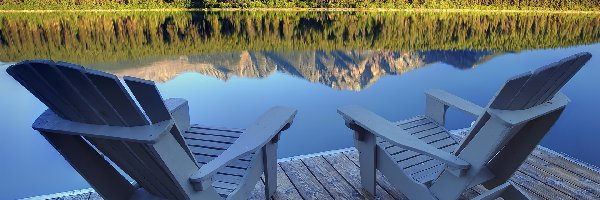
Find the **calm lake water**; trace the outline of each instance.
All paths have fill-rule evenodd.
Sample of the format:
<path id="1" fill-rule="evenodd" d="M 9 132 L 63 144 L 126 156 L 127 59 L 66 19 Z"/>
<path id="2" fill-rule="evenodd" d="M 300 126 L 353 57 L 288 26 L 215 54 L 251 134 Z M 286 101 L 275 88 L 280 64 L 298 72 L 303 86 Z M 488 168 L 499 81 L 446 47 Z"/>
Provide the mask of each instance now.
<path id="1" fill-rule="evenodd" d="M 280 105 L 297 108 L 299 112 L 292 127 L 284 133 L 278 151 L 279 158 L 349 147 L 353 145 L 352 135 L 336 112 L 336 107 L 357 103 L 393 121 L 421 114 L 424 109 L 424 90 L 435 88 L 443 89 L 484 106 L 507 78 L 582 51 L 589 51 L 595 56 L 562 90 L 572 100 L 559 121 L 541 143 L 547 147 L 600 167 L 597 127 L 600 97 L 600 16 L 596 15 L 512 14 L 487 14 L 384 13 L 326 12 L 143 12 L 139 13 L 47 14 L 0 14 L 0 127 L 2 127 L 0 145 L 0 199 L 12 199 L 90 187 L 30 125 L 46 107 L 3 71 L 12 63 L 27 59 L 49 59 L 72 62 L 119 75 L 131 75 L 155 81 L 165 98 L 180 97 L 190 100 L 192 121 L 200 124 L 223 127 L 246 127 L 271 106 Z M 454 129 L 468 126 L 473 119 L 451 110 L 447 127 Z"/>

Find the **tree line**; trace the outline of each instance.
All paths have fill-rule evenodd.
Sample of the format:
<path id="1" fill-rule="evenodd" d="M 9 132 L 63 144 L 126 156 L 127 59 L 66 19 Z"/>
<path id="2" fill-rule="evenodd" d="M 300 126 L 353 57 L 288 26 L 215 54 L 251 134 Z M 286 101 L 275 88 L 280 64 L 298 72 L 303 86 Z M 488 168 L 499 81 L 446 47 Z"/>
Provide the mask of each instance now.
<path id="1" fill-rule="evenodd" d="M 0 10 L 4 9 L 13 10 L 60 10 L 65 9 L 69 10 L 84 9 L 149 9 L 172 8 L 187 8 L 200 7 L 199 1 L 195 0 L 0 0 Z"/>
<path id="2" fill-rule="evenodd" d="M 0 61 L 5 62 L 45 58 L 87 64 L 135 60 L 146 57 L 174 56 L 239 51 L 243 50 L 262 51 L 283 51 L 377 49 L 400 51 L 452 50 L 460 49 L 506 51 L 518 51 L 531 49 L 564 47 L 600 42 L 600 15 L 522 14 L 460 14 L 398 13 L 394 12 L 374 14 L 367 12 L 173 12 L 142 12 L 138 13 L 74 13 L 0 14 Z"/>
<path id="3" fill-rule="evenodd" d="M 49 9 L 151 9 L 174 8 L 229 8 L 233 7 L 238 8 L 260 8 L 269 7 L 288 8 L 292 7 L 309 8 L 316 8 L 320 7 L 325 8 L 339 7 L 350 8 L 366 8 L 370 7 L 387 8 L 460 8 L 483 9 L 544 9 L 561 10 L 565 9 L 574 10 L 600 10 L 600 1 L 596 0 L 0 0 L 0 9 L 24 9 L 28 10 Z"/>

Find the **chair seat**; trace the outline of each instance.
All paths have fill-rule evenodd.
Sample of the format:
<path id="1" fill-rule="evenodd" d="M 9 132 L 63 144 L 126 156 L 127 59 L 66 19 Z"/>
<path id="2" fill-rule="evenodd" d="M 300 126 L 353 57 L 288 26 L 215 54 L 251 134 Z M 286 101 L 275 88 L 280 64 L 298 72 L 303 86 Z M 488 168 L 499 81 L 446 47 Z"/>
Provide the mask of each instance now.
<path id="1" fill-rule="evenodd" d="M 421 183 L 427 184 L 436 179 L 445 167 L 445 164 L 428 156 L 396 146 L 378 137 L 377 139 L 377 143 L 398 165 L 404 172 L 415 180 Z M 458 147 L 458 143 L 443 126 L 442 126 L 425 116 L 418 116 L 410 119 L 397 122 L 396 125 L 409 133 L 413 136 L 437 148 L 448 152 L 452 152 Z"/>
<path id="2" fill-rule="evenodd" d="M 242 130 L 236 129 L 214 128 L 210 128 L 197 125 L 192 125 L 189 130 L 184 133 L 184 137 L 188 146 L 199 164 L 201 166 L 211 161 L 218 156 L 233 144 L 242 133 Z M 253 159 L 254 154 L 252 154 L 233 162 L 229 165 L 218 172 L 213 178 L 214 181 L 212 185 L 221 196 L 226 197 L 238 187 L 242 182 L 251 160 Z"/>

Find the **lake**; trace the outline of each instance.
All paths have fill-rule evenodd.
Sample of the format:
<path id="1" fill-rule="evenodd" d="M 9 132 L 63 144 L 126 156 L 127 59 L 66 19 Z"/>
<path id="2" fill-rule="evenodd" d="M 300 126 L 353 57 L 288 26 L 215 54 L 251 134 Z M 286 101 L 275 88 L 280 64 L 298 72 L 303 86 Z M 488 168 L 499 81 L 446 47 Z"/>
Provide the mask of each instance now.
<path id="1" fill-rule="evenodd" d="M 128 75 L 156 81 L 164 98 L 180 97 L 189 100 L 192 122 L 210 126 L 243 128 L 248 126 L 269 107 L 279 105 L 297 108 L 299 112 L 292 127 L 282 135 L 278 151 L 279 158 L 344 148 L 353 146 L 352 135 L 336 112 L 336 107 L 352 104 L 361 105 L 393 121 L 404 119 L 422 113 L 425 105 L 423 91 L 436 88 L 445 90 L 484 106 L 508 78 L 583 51 L 591 52 L 595 57 L 561 90 L 572 100 L 558 122 L 542 141 L 541 145 L 600 167 L 597 127 L 600 97 L 600 15 L 569 14 L 540 14 L 355 12 L 129 12 L 101 13 L 76 13 L 0 14 L 0 124 L 2 128 L 0 144 L 0 199 L 12 199 L 90 187 L 38 133 L 30 129 L 31 123 L 47 108 L 3 71 L 11 64 L 27 59 L 49 59 L 71 62 L 123 76 Z M 475 119 L 451 110 L 447 127 L 452 129 L 467 127 Z"/>

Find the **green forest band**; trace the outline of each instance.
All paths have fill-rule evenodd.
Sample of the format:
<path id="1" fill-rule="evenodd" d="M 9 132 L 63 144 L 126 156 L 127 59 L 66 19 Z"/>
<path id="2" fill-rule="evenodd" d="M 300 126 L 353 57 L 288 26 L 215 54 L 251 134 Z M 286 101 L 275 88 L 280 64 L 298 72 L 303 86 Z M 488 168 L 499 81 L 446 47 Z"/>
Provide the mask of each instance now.
<path id="1" fill-rule="evenodd" d="M 522 14 L 430 14 L 387 13 L 375 15 L 370 13 L 342 12 L 331 13 L 323 12 L 237 12 L 224 14 L 217 12 L 141 12 L 134 14 L 121 13 L 77 14 L 0 14 L 0 57 L 0 61 L 15 61 L 27 59 L 48 58 L 85 64 L 103 61 L 114 61 L 134 59 L 147 56 L 165 56 L 238 51 L 244 50 L 263 51 L 339 50 L 350 49 L 382 49 L 398 51 L 452 50 L 460 49 L 504 51 L 518 51 L 530 49 L 552 48 L 594 43 L 600 41 L 600 15 Z"/>

